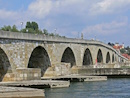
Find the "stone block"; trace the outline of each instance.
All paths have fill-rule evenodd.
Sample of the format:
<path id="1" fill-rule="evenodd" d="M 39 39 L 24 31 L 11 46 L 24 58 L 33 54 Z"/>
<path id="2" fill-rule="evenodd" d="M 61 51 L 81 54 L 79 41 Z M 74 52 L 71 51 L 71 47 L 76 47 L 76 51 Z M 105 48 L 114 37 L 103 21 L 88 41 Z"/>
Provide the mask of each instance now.
<path id="1" fill-rule="evenodd" d="M 71 73 L 71 72 L 70 68 L 71 70 L 70 66 L 71 67 L 70 63 L 62 63 L 58 64 L 52 64 L 52 66 L 48 68 L 44 75 L 44 77 L 54 77 L 59 76 L 70 75 Z"/>
<path id="2" fill-rule="evenodd" d="M 16 68 L 15 79 L 17 81 L 30 80 L 40 80 L 41 78 L 41 69 L 35 68 L 18 68 L 17 70 Z"/>
<path id="3" fill-rule="evenodd" d="M 2 82 L 15 81 L 15 74 L 13 73 L 6 73 L 2 81 Z"/>

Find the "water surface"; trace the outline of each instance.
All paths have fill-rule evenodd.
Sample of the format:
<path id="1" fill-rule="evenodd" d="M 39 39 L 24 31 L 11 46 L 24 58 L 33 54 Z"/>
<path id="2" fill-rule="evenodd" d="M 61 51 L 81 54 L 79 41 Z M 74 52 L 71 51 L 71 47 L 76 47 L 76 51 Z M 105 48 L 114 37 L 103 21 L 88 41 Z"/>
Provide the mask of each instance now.
<path id="1" fill-rule="evenodd" d="M 121 78 L 117 79 L 108 79 L 107 81 L 93 82 L 77 82 L 71 83 L 70 87 L 68 88 L 51 89 L 45 89 L 45 92 L 46 98 L 130 98 L 130 78 Z"/>

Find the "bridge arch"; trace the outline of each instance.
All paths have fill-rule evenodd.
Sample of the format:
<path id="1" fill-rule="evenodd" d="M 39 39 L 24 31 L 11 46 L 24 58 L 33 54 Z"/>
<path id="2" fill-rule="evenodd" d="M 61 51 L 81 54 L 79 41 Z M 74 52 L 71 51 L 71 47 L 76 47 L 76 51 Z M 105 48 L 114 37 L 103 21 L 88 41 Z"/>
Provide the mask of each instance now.
<path id="1" fill-rule="evenodd" d="M 83 65 L 92 65 L 93 63 L 92 56 L 90 50 L 87 48 L 84 53 L 83 61 Z"/>
<path id="2" fill-rule="evenodd" d="M 67 47 L 64 51 L 62 55 L 61 62 L 70 63 L 71 65 L 71 67 L 77 64 L 76 63 L 76 62 L 74 54 L 71 48 L 69 47 Z"/>
<path id="3" fill-rule="evenodd" d="M 0 48 L 0 81 L 2 81 L 4 77 L 8 70 L 11 70 L 11 65 L 8 58 L 6 54 L 2 48 Z"/>
<path id="4" fill-rule="evenodd" d="M 112 63 L 115 62 L 115 57 L 113 53 L 112 58 Z"/>
<path id="5" fill-rule="evenodd" d="M 106 63 L 110 63 L 110 54 L 111 53 L 107 52 L 106 59 Z"/>
<path id="6" fill-rule="evenodd" d="M 103 63 L 103 57 L 101 49 L 99 49 L 97 55 L 97 63 Z"/>
<path id="7" fill-rule="evenodd" d="M 115 55 L 115 62 L 117 62 L 117 57 Z"/>
<path id="8" fill-rule="evenodd" d="M 51 66 L 51 64 L 49 56 L 46 50 L 44 50 L 46 49 L 41 46 L 39 46 L 35 48 L 32 52 L 29 60 L 28 67 L 29 68 L 40 68 L 41 70 L 41 76 L 43 76 L 49 66 Z"/>

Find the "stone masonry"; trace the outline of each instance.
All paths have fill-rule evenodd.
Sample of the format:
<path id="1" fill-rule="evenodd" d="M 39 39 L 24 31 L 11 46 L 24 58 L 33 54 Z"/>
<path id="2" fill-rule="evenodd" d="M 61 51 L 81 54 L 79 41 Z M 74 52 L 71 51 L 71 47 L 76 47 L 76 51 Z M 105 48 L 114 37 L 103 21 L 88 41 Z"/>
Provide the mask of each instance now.
<path id="1" fill-rule="evenodd" d="M 127 60 L 119 54 L 116 50 L 109 46 L 101 42 L 97 41 L 86 40 L 80 39 L 61 38 L 55 37 L 51 37 L 42 35 L 38 35 L 21 33 L 8 32 L 0 31 L 0 70 L 1 82 L 5 74 L 10 73 L 15 73 L 17 68 L 37 68 L 41 69 L 41 76 L 43 76 L 49 66 L 62 63 L 70 63 L 72 68 L 72 66 L 83 66 L 83 64 L 87 64 L 88 65 L 89 63 L 82 63 L 84 62 L 88 62 L 84 59 L 89 60 L 89 61 L 91 65 L 95 65 L 97 62 L 97 55 L 99 50 L 101 50 L 102 56 L 102 62 L 98 62 L 101 63 L 105 64 L 107 63 L 111 64 L 121 62 L 126 62 Z M 88 57 L 85 51 L 87 50 L 89 54 Z M 113 58 L 113 55 L 115 59 L 111 59 Z M 109 54 L 108 58 L 107 55 L 107 54 Z"/>

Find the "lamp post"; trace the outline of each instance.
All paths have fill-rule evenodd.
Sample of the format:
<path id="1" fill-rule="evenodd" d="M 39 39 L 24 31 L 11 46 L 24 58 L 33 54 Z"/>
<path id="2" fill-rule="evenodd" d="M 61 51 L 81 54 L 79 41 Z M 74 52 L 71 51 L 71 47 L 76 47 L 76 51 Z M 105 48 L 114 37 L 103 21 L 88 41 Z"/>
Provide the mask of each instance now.
<path id="1" fill-rule="evenodd" d="M 54 32 L 56 35 L 57 28 L 56 29 L 55 27 Z"/>
<path id="2" fill-rule="evenodd" d="M 21 29 L 22 31 L 23 23 L 23 22 L 21 22 Z"/>
<path id="3" fill-rule="evenodd" d="M 56 34 L 57 28 L 55 28 L 54 31 L 54 37 L 58 36 Z"/>
<path id="4" fill-rule="evenodd" d="M 78 33 L 78 40 L 79 38 L 79 31 Z"/>
<path id="5" fill-rule="evenodd" d="M 95 41 L 96 39 L 96 34 L 95 36 Z"/>

